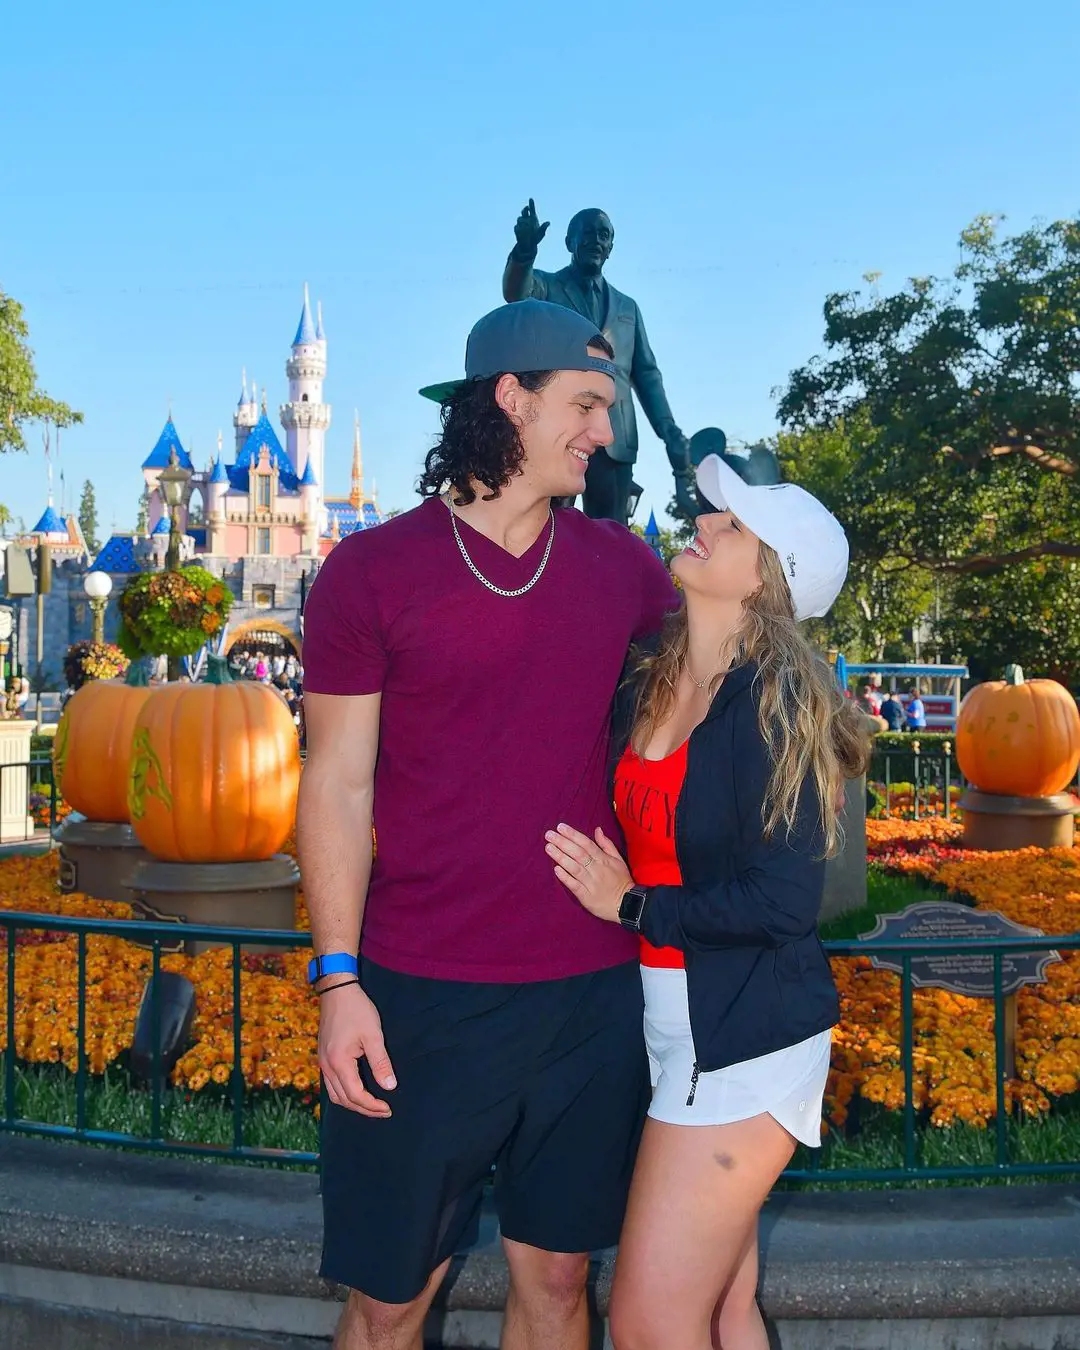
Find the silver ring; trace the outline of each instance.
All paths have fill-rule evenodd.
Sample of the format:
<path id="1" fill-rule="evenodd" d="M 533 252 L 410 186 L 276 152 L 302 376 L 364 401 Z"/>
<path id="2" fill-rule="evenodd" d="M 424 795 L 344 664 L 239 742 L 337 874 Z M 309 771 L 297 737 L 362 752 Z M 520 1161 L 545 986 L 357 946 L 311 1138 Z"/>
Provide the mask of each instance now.
<path id="1" fill-rule="evenodd" d="M 594 860 L 593 855 L 587 855 L 584 861 L 584 865 L 587 869 L 587 867 L 591 866 Z"/>

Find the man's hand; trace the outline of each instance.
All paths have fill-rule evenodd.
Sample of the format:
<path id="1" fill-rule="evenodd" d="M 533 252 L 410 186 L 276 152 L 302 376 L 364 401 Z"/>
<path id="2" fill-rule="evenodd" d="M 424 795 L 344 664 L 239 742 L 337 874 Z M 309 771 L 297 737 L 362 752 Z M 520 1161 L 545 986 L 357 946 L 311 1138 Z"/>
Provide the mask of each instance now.
<path id="1" fill-rule="evenodd" d="M 320 998 L 319 1065 L 331 1101 L 337 1105 L 371 1118 L 388 1118 L 392 1113 L 388 1103 L 374 1096 L 364 1088 L 357 1066 L 358 1059 L 365 1056 L 376 1082 L 387 1091 L 394 1089 L 397 1084 L 384 1042 L 380 1017 L 373 1003 L 357 985 L 345 984 Z"/>
<path id="2" fill-rule="evenodd" d="M 534 256 L 549 227 L 550 222 L 539 223 L 534 201 L 532 198 L 519 216 L 515 225 L 515 233 L 518 250 L 523 254 L 530 254 Z"/>

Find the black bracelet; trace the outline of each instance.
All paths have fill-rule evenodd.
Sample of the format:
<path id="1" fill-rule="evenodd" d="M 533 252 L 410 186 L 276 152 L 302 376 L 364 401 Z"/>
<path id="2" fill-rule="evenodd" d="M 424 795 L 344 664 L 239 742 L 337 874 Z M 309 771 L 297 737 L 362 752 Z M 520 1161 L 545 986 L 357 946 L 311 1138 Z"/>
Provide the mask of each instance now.
<path id="1" fill-rule="evenodd" d="M 341 988 L 353 985 L 361 985 L 358 978 L 348 979 L 316 991 L 317 996 L 321 997 L 328 993 Z"/>

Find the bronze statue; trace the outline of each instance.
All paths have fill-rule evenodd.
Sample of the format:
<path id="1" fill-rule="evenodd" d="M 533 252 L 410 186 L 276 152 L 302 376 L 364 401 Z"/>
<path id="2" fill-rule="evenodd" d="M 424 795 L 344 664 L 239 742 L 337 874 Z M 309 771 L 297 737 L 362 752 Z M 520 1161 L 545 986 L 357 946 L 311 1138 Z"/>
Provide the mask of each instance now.
<path id="1" fill-rule="evenodd" d="M 18 719 L 21 715 L 19 706 L 20 678 L 12 677 L 9 682 L 9 686 L 4 698 L 2 710 L 0 716 L 5 720 Z"/>
<path id="2" fill-rule="evenodd" d="M 615 441 L 591 457 L 582 504 L 588 516 L 626 522 L 638 445 L 632 390 L 656 435 L 664 442 L 676 481 L 676 502 L 681 513 L 692 518 L 699 509 L 695 498 L 689 443 L 674 420 L 636 302 L 610 285 L 601 274 L 613 247 L 614 231 L 608 216 L 596 207 L 578 212 L 568 225 L 566 243 L 572 263 L 554 274 L 539 270 L 532 265 L 550 222 L 540 224 L 532 198 L 515 223 L 516 242 L 505 266 L 502 289 L 507 303 L 533 298 L 565 305 L 593 321 L 613 346 L 617 368 L 617 401 L 610 414 Z"/>

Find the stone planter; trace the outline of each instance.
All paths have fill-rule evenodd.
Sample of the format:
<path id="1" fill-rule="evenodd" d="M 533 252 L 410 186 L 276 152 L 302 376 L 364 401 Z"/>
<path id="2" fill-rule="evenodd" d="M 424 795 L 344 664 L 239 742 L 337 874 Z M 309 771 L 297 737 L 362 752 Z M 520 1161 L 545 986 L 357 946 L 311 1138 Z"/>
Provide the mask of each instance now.
<path id="1" fill-rule="evenodd" d="M 1048 848 L 1073 846 L 1075 801 L 1066 793 L 1036 799 L 985 793 L 969 787 L 958 803 L 964 814 L 963 841 L 965 847 L 990 851 L 1015 850 L 1028 847 Z"/>
<path id="2" fill-rule="evenodd" d="M 0 721 L 0 843 L 28 841 L 34 837 L 35 824 L 29 809 L 31 738 L 36 725 L 34 721 L 12 719 Z"/>
<path id="3" fill-rule="evenodd" d="M 181 928 L 186 923 L 226 927 L 295 930 L 295 902 L 300 873 L 292 857 L 279 853 L 266 861 L 231 863 L 172 863 L 151 858 L 137 866 L 132 880 L 133 904 L 136 919 L 175 921 L 179 929 L 175 942 L 163 941 L 163 949 L 196 954 L 224 944 L 206 940 L 185 940 Z M 281 954 L 285 947 L 254 944 L 243 946 L 246 953 Z"/>
<path id="4" fill-rule="evenodd" d="M 137 866 L 152 856 L 141 846 L 130 825 L 117 823 L 92 821 L 73 815 L 64 820 L 54 833 L 60 852 L 59 887 L 62 893 L 78 892 L 100 899 L 130 902 L 134 899 L 130 881 Z"/>
<path id="5" fill-rule="evenodd" d="M 857 779 L 848 780 L 845 786 L 845 803 L 840 822 L 844 831 L 844 844 L 840 853 L 827 861 L 820 922 L 824 923 L 845 912 L 861 908 L 867 904 L 866 789 L 866 780 L 864 776 Z"/>

